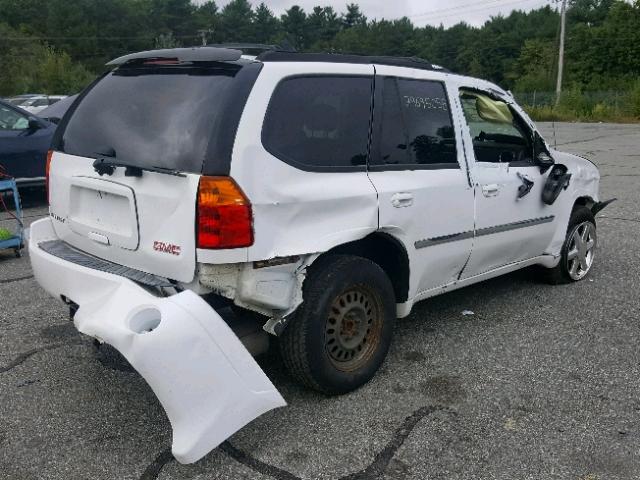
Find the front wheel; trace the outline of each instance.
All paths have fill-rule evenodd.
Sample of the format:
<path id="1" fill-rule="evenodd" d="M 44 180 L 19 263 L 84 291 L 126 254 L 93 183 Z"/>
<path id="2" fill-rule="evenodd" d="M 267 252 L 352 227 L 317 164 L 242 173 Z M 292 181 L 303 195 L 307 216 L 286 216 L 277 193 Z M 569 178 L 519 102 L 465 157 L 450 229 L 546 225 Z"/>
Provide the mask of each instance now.
<path id="1" fill-rule="evenodd" d="M 595 219 L 592 211 L 582 205 L 574 209 L 571 215 L 565 241 L 562 248 L 561 259 L 557 266 L 547 271 L 547 279 L 550 283 L 557 284 L 576 282 L 584 279 L 591 270 L 595 257 L 597 242 L 597 236 Z"/>
<path id="2" fill-rule="evenodd" d="M 328 255 L 321 258 L 310 267 L 303 289 L 303 302 L 293 318 L 280 337 L 280 347 L 285 364 L 292 375 L 304 385 L 327 394 L 341 394 L 356 389 L 371 379 L 383 362 L 391 341 L 395 319 L 395 299 L 391 282 L 383 270 L 375 263 L 363 258 L 349 255 Z"/>

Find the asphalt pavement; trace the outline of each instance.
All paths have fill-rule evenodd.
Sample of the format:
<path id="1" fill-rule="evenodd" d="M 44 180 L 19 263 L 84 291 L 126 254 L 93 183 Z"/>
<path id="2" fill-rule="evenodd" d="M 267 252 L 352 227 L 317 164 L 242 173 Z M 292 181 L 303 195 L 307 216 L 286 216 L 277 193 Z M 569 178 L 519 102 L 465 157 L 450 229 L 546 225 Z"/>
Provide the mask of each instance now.
<path id="1" fill-rule="evenodd" d="M 528 269 L 419 303 L 410 317 L 398 323 L 389 357 L 377 377 L 358 391 L 339 397 L 326 397 L 300 387 L 289 378 L 277 354 L 264 356 L 259 363 L 290 405 L 256 419 L 195 465 L 179 465 L 170 455 L 171 427 L 160 405 L 143 379 L 119 360 L 97 355 L 91 341 L 76 332 L 65 307 L 42 291 L 33 278 L 27 255 L 17 260 L 11 251 L 0 251 L 0 478 L 5 479 L 352 479 L 570 479 L 591 480 L 640 478 L 640 235 L 640 125 L 576 124 L 543 124 L 546 137 L 560 149 L 587 156 L 601 168 L 601 197 L 620 199 L 598 215 L 599 250 L 589 279 L 569 286 L 550 286 L 539 282 Z M 42 192 L 25 193 L 26 214 L 28 223 L 47 213 Z"/>

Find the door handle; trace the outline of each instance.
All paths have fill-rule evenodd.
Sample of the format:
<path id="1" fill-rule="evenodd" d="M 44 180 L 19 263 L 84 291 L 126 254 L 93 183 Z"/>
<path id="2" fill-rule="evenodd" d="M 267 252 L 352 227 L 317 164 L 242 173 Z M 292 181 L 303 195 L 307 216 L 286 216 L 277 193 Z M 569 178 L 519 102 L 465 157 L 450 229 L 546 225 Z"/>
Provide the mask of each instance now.
<path id="1" fill-rule="evenodd" d="M 391 204 L 396 208 L 410 207 L 413 203 L 413 194 L 409 193 L 403 193 L 398 193 L 394 194 L 391 198 Z"/>
<path id="2" fill-rule="evenodd" d="M 482 186 L 482 191 L 484 196 L 487 197 L 497 196 L 499 192 L 499 185 L 497 184 L 488 184 Z"/>

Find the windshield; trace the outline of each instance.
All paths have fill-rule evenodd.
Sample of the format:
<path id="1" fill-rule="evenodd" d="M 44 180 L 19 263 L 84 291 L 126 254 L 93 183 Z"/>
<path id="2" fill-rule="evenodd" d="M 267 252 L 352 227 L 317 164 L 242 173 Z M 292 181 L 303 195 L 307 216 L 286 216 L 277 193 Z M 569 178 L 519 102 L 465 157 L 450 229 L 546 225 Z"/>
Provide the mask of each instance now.
<path id="1" fill-rule="evenodd" d="M 172 65 L 142 64 L 121 67 L 108 74 L 91 88 L 72 113 L 57 148 L 69 154 L 92 158 L 113 157 L 114 161 L 141 167 L 158 167 L 187 172 L 200 173 L 211 144 L 217 141 L 214 130 L 225 120 L 225 111 L 233 97 L 233 82 L 243 65 L 227 63 Z"/>

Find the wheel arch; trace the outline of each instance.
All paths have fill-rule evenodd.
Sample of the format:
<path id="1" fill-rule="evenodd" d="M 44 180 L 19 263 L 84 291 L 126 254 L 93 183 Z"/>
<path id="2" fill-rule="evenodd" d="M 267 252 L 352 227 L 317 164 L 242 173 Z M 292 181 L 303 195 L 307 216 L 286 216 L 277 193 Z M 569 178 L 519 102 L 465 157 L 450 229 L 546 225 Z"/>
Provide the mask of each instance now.
<path id="1" fill-rule="evenodd" d="M 575 209 L 576 206 L 584 206 L 590 209 L 590 211 L 597 202 L 590 196 L 588 195 L 584 195 L 576 198 L 573 208 Z"/>
<path id="2" fill-rule="evenodd" d="M 358 256 L 369 259 L 381 267 L 391 281 L 396 299 L 396 303 L 402 303 L 407 301 L 409 296 L 410 269 L 409 256 L 402 242 L 390 234 L 378 231 L 370 234 L 361 239 L 339 245 L 321 255 L 318 259 L 328 254 L 345 254 Z"/>

